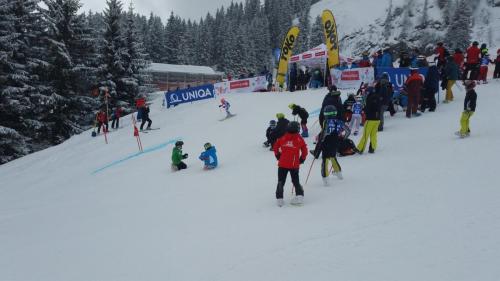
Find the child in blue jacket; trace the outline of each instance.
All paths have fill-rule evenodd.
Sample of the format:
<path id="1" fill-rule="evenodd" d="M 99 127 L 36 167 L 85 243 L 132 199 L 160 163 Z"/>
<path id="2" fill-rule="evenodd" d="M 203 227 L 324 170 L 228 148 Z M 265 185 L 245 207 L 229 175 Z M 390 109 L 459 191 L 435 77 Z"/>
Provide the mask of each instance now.
<path id="1" fill-rule="evenodd" d="M 204 161 L 204 169 L 206 170 L 210 170 L 216 168 L 218 164 L 217 156 L 215 147 L 210 144 L 208 142 L 204 145 L 205 151 L 200 154 L 199 159 L 203 161 Z"/>

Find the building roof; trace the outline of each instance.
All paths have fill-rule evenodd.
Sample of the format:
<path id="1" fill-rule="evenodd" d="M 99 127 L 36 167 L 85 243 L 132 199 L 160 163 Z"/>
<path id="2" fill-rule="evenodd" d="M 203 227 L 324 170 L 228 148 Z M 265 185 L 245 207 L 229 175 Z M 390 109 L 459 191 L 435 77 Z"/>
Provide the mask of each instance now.
<path id="1" fill-rule="evenodd" d="M 204 66 L 182 65 L 178 65 L 158 63 L 151 63 L 150 67 L 146 70 L 149 72 L 180 73 L 193 74 L 216 75 L 220 75 L 221 73 L 215 71 L 210 67 Z"/>

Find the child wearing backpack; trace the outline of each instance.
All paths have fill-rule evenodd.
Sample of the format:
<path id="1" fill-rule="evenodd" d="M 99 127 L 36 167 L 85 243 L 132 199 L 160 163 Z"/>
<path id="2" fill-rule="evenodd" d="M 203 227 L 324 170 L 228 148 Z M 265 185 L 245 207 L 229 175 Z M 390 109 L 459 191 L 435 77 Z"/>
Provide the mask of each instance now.
<path id="1" fill-rule="evenodd" d="M 314 150 L 314 156 L 317 160 L 322 153 L 321 175 L 325 186 L 329 185 L 328 179 L 331 169 L 329 163 L 330 162 L 333 170 L 338 179 L 343 180 L 340 163 L 339 165 L 336 155 L 337 156 L 338 147 L 342 137 L 340 136 L 344 128 L 344 122 L 337 117 L 337 111 L 336 107 L 332 105 L 327 105 L 324 110 L 324 114 L 325 118 L 323 128 L 320 134 L 317 145 Z"/>

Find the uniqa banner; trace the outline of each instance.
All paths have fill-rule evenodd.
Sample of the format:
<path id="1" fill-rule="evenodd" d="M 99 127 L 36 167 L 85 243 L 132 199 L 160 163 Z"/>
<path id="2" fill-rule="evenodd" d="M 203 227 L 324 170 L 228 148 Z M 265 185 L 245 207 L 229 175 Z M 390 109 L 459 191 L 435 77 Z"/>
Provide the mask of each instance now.
<path id="1" fill-rule="evenodd" d="M 276 80 L 281 87 L 285 83 L 285 79 L 288 69 L 288 65 L 290 58 L 292 55 L 292 51 L 299 34 L 300 30 L 298 27 L 295 26 L 290 28 L 285 38 L 281 49 L 277 76 Z"/>
<path id="2" fill-rule="evenodd" d="M 206 85 L 175 91 L 173 92 L 165 92 L 165 98 L 167 102 L 167 108 L 178 105 L 179 104 L 197 101 L 211 98 L 215 98 L 215 94 L 214 87 L 211 83 Z"/>
<path id="3" fill-rule="evenodd" d="M 401 89 L 404 85 L 411 72 L 409 68 L 387 68 L 379 67 L 376 72 L 380 75 L 385 72 L 388 73 L 390 82 L 393 84 L 393 88 L 395 93 L 399 93 Z M 429 68 L 425 67 L 423 68 L 419 68 L 419 72 L 421 76 L 425 79 L 426 76 Z"/>
<path id="4" fill-rule="evenodd" d="M 339 53 L 339 48 L 337 28 L 335 20 L 333 13 L 329 10 L 324 10 L 322 14 L 322 20 L 326 42 L 327 47 L 328 59 L 328 65 L 330 69 L 340 64 Z"/>
<path id="5" fill-rule="evenodd" d="M 268 81 L 266 76 L 259 76 L 251 78 L 244 79 L 231 81 L 227 81 L 214 84 L 215 94 L 219 95 L 231 93 L 245 93 L 263 91 L 267 90 L 268 85 Z"/>
<path id="6" fill-rule="evenodd" d="M 336 86 L 341 89 L 358 89 L 362 82 L 366 84 L 371 84 L 374 80 L 374 69 L 370 67 L 371 68 L 358 68 L 341 70 L 333 68 L 330 71 L 332 82 L 332 84 Z"/>

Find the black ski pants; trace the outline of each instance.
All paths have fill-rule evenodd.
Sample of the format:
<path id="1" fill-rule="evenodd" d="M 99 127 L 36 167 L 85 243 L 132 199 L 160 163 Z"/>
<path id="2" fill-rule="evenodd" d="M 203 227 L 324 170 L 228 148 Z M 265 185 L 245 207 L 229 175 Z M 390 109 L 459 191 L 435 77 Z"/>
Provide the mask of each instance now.
<path id="1" fill-rule="evenodd" d="M 111 127 L 114 129 L 114 128 L 118 129 L 119 127 L 119 118 L 114 118 L 112 121 Z M 116 124 L 116 128 L 115 126 Z"/>
<path id="2" fill-rule="evenodd" d="M 152 120 L 148 117 L 146 118 L 142 118 L 142 122 L 140 128 L 140 130 L 143 130 L 143 128 L 146 122 L 148 122 L 148 124 L 147 128 L 150 128 L 152 123 Z"/>
<path id="3" fill-rule="evenodd" d="M 99 135 L 101 128 L 102 126 L 103 128 L 103 132 L 105 129 L 105 132 L 108 132 L 109 130 L 108 126 L 108 122 L 102 123 L 104 122 L 98 122 L 98 128 L 97 132 Z"/>
<path id="4" fill-rule="evenodd" d="M 295 188 L 296 195 L 304 195 L 304 191 L 302 186 L 300 185 L 299 176 L 299 169 L 289 169 L 281 168 L 282 167 L 278 168 L 278 182 L 276 192 L 276 198 L 279 199 L 283 199 L 284 187 L 286 181 L 287 175 L 290 171 L 292 182 Z"/>
<path id="5" fill-rule="evenodd" d="M 187 165 L 183 162 L 182 161 L 177 165 L 176 165 L 178 169 L 178 170 L 187 169 Z"/>

